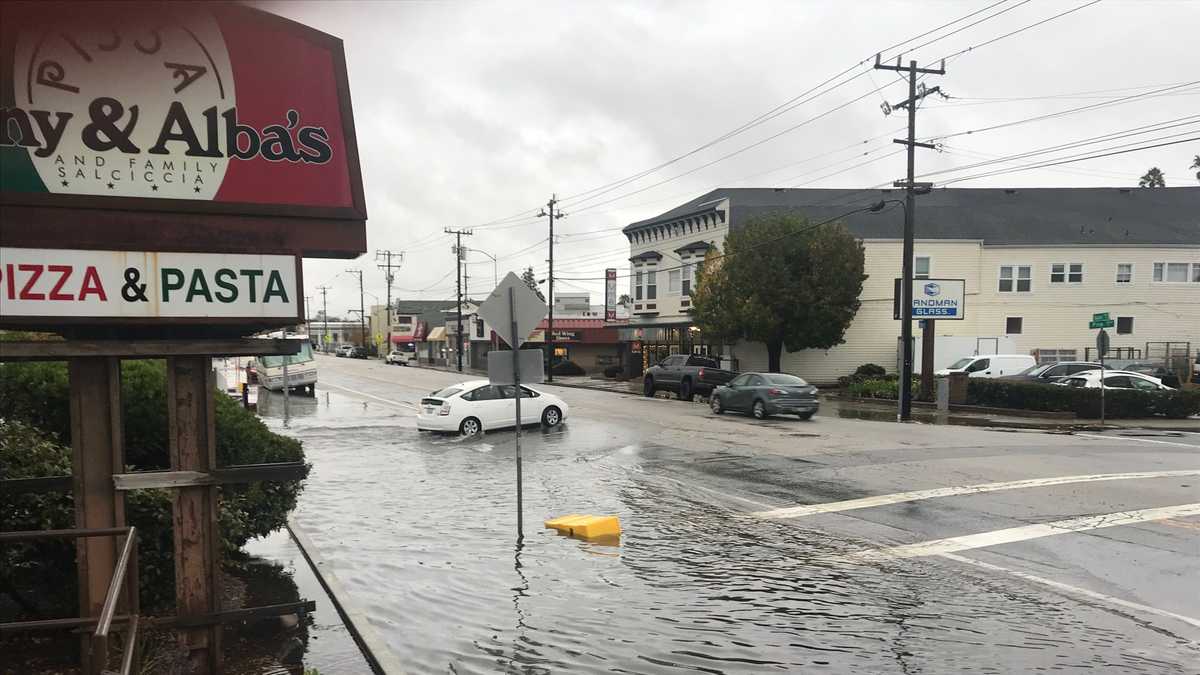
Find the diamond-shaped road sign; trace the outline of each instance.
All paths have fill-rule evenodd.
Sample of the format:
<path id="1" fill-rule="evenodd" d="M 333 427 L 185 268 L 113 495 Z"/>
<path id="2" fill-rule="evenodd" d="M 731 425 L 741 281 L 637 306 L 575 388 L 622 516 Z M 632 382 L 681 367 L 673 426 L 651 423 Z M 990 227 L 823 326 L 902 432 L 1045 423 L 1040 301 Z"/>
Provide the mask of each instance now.
<path id="1" fill-rule="evenodd" d="M 509 272 L 479 308 L 477 313 L 506 344 L 517 350 L 547 314 L 548 310 L 546 303 L 516 274 Z M 510 314 L 509 289 L 512 289 L 513 306 Z M 512 325 L 515 316 L 517 335 L 513 335 Z"/>

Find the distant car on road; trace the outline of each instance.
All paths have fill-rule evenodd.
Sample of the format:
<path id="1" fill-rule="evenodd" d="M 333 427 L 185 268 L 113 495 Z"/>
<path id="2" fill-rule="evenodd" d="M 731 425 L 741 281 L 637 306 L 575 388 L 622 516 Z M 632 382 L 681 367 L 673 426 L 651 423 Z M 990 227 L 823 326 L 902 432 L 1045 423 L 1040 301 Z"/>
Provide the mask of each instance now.
<path id="1" fill-rule="evenodd" d="M 465 436 L 475 435 L 487 430 L 511 428 L 515 425 L 516 391 L 515 385 L 493 385 L 486 379 L 455 384 L 434 392 L 421 399 L 416 425 L 420 430 L 444 432 L 457 432 Z M 554 395 L 522 385 L 521 404 L 521 426 L 541 423 L 543 427 L 555 427 L 567 418 L 569 408 L 565 401 Z"/>
<path id="2" fill-rule="evenodd" d="M 352 347 L 348 355 L 351 358 L 362 359 L 366 359 L 370 356 L 368 351 L 365 347 L 358 346 Z"/>
<path id="3" fill-rule="evenodd" d="M 1114 359 L 1106 362 L 1106 368 L 1135 372 L 1161 380 L 1169 386 L 1178 387 L 1180 383 L 1180 378 L 1166 368 L 1163 363 L 1148 361 Z"/>
<path id="4" fill-rule="evenodd" d="M 335 351 L 335 356 L 340 357 L 349 357 L 354 348 L 353 345 L 344 344 L 337 347 Z"/>
<path id="5" fill-rule="evenodd" d="M 699 355 L 676 354 L 667 357 L 647 370 L 644 376 L 644 396 L 652 397 L 658 390 L 675 391 L 681 400 L 692 401 L 695 394 L 708 395 L 716 388 L 732 380 L 738 374 L 721 368 L 717 359 Z"/>
<path id="6" fill-rule="evenodd" d="M 1014 375 L 1006 375 L 998 378 L 1005 381 L 1050 384 L 1080 372 L 1083 372 L 1100 368 L 1100 363 L 1068 361 L 1070 362 L 1062 362 L 1048 363 L 1034 366 Z"/>
<path id="7" fill-rule="evenodd" d="M 1106 371 L 1104 373 L 1104 389 L 1129 389 L 1143 391 L 1170 391 L 1174 389 L 1166 385 L 1156 378 L 1129 371 Z M 1096 370 L 1080 373 L 1055 384 L 1077 388 L 1100 388 L 1101 370 Z"/>
<path id="8" fill-rule="evenodd" d="M 416 362 L 416 354 L 412 352 L 408 352 L 397 350 L 391 350 L 385 357 L 385 363 L 392 365 L 396 365 L 409 366 Z"/>
<path id="9" fill-rule="evenodd" d="M 973 378 L 997 378 L 1008 375 L 1015 375 L 1023 372 L 1036 365 L 1035 359 L 1029 355 L 1011 355 L 993 354 L 968 357 L 961 358 L 947 368 L 936 371 L 935 375 L 941 377 L 956 372 L 964 372 Z"/>
<path id="10" fill-rule="evenodd" d="M 742 373 L 727 384 L 716 389 L 710 397 L 710 408 L 714 414 L 720 414 L 728 410 L 748 413 L 757 419 L 764 419 L 772 415 L 783 414 L 794 414 L 803 420 L 810 419 L 818 410 L 817 389 L 798 376 L 778 373 Z"/>

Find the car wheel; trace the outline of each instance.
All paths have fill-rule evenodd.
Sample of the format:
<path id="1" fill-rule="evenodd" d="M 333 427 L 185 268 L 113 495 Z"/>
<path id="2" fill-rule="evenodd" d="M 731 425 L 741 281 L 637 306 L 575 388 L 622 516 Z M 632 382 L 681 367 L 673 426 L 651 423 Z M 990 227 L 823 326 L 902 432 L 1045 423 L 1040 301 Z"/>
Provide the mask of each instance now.
<path id="1" fill-rule="evenodd" d="M 752 414 L 755 419 L 763 420 L 769 416 L 766 411 L 765 404 L 760 400 L 754 403 L 752 410 Z"/>
<path id="2" fill-rule="evenodd" d="M 541 422 L 544 427 L 556 427 L 562 420 L 561 411 L 555 406 L 549 406 L 542 412 Z"/>
<path id="3" fill-rule="evenodd" d="M 719 397 L 714 394 L 710 399 L 710 408 L 713 414 L 719 415 L 723 413 L 724 411 L 722 404 Z"/>
<path id="4" fill-rule="evenodd" d="M 652 377 L 647 377 L 644 381 L 644 388 L 643 392 L 645 397 L 652 397 L 655 395 L 655 391 L 654 382 Z"/>
<path id="5" fill-rule="evenodd" d="M 474 436 L 481 433 L 482 429 L 480 421 L 476 418 L 472 417 L 468 417 L 461 422 L 460 427 L 460 434 L 463 436 Z"/>
<path id="6" fill-rule="evenodd" d="M 813 412 L 807 412 L 803 413 L 798 413 L 797 416 L 800 420 L 808 420 L 812 418 L 814 414 Z"/>
<path id="7" fill-rule="evenodd" d="M 684 379 L 681 383 L 679 393 L 679 399 L 685 401 L 692 401 L 694 398 L 691 381 L 690 379 Z"/>

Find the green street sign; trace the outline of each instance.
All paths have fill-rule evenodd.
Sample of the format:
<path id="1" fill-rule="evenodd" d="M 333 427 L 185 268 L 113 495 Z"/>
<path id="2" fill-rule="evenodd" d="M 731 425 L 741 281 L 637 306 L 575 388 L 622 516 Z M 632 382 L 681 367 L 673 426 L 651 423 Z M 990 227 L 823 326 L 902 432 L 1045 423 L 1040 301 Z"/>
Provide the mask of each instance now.
<path id="1" fill-rule="evenodd" d="M 1089 323 L 1089 329 L 1098 329 L 1111 328 L 1115 326 L 1115 322 L 1108 319 L 1102 320 L 1094 320 Z"/>
<path id="2" fill-rule="evenodd" d="M 1092 317 L 1092 323 L 1099 322 L 1108 321 L 1110 318 L 1109 313 L 1105 312 L 1103 313 L 1094 313 Z"/>

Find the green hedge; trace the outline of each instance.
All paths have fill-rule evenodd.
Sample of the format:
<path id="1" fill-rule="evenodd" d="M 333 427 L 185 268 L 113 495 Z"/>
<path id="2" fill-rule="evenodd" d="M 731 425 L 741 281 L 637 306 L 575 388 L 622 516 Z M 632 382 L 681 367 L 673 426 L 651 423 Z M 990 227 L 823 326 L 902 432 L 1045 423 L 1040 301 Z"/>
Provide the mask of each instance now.
<path id="1" fill-rule="evenodd" d="M 38 429 L 40 437 L 59 453 L 50 465 L 43 456 L 10 455 L 0 467 L 0 475 L 51 475 L 70 472 L 70 425 L 66 369 L 63 363 L 0 363 L 0 419 L 24 422 Z M 169 467 L 165 364 L 161 361 L 131 361 L 122 363 L 123 414 L 127 466 L 137 470 L 163 469 Z M 139 529 L 140 572 L 143 580 L 143 602 L 150 607 L 170 605 L 174 595 L 170 493 L 159 489 L 127 492 L 127 520 Z M 300 481 L 223 486 L 219 519 L 222 541 L 227 554 L 235 553 L 249 539 L 282 528 L 302 488 Z M 298 440 L 272 433 L 254 414 L 245 410 L 230 397 L 218 394 L 215 399 L 216 449 L 219 466 L 304 461 L 304 453 Z M 28 522 L 12 522 L 6 503 L 0 501 L 0 530 L 39 528 Z M 73 511 L 47 508 L 44 519 L 71 526 Z M 73 565 L 56 571 L 60 578 L 75 580 Z M 17 439 L 9 443 L 23 443 L 10 425 L 5 432 Z"/>
<path id="2" fill-rule="evenodd" d="M 1040 411 L 1071 412 L 1082 418 L 1098 418 L 1100 414 L 1100 390 L 977 378 L 968 381 L 968 404 L 976 405 Z M 1105 415 L 1110 418 L 1138 418 L 1160 416 L 1171 418 L 1183 418 L 1200 413 L 1200 391 L 1187 391 L 1183 390 L 1152 392 L 1107 389 L 1105 393 Z"/>
<path id="3" fill-rule="evenodd" d="M 899 398 L 899 378 L 894 375 L 886 375 L 881 377 L 869 378 L 851 377 L 842 382 L 845 391 L 849 396 L 864 398 L 875 398 L 895 400 Z M 920 378 L 914 376 L 912 387 L 914 397 L 918 394 L 920 387 Z"/>

